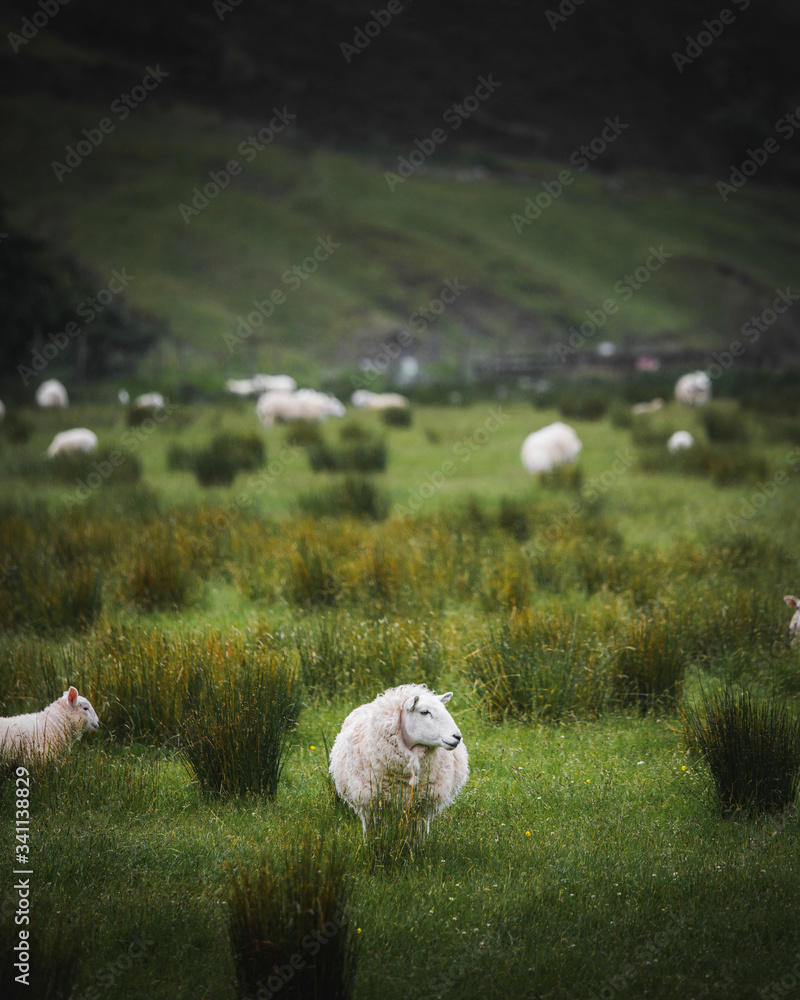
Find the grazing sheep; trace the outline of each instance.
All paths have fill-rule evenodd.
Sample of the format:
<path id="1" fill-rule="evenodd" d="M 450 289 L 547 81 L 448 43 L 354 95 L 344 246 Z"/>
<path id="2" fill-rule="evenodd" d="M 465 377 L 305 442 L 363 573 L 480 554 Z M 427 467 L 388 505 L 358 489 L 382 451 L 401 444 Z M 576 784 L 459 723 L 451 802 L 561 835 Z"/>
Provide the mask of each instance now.
<path id="1" fill-rule="evenodd" d="M 640 415 L 660 410 L 665 404 L 663 399 L 658 397 L 648 402 L 643 402 L 637 403 L 632 406 L 632 413 L 635 415 Z"/>
<path id="2" fill-rule="evenodd" d="M 671 435 L 667 442 L 667 448 L 670 453 L 674 454 L 680 451 L 688 449 L 694 446 L 695 442 L 691 433 L 685 430 L 678 430 Z"/>
<path id="3" fill-rule="evenodd" d="M 423 797 L 418 800 L 427 833 L 432 819 L 452 803 L 467 781 L 469 773 L 468 758 L 461 733 L 445 706 L 452 695 L 451 691 L 438 697 L 423 684 L 407 684 L 387 690 L 372 701 L 356 708 L 347 716 L 334 742 L 330 755 L 330 771 L 338 793 L 354 810 L 361 820 L 366 837 L 372 805 L 377 798 L 388 799 L 398 794 L 409 804 L 415 792 Z"/>
<path id="4" fill-rule="evenodd" d="M 80 695 L 73 685 L 61 697 L 40 712 L 0 718 L 0 750 L 7 752 L 11 750 L 38 753 L 48 757 L 63 749 L 73 740 L 79 739 L 85 730 L 99 728 L 98 716 L 87 698 Z"/>
<path id="5" fill-rule="evenodd" d="M 800 635 L 800 599 L 790 595 L 786 595 L 784 599 L 789 606 L 794 609 L 794 613 L 789 625 L 790 636 L 793 643 Z"/>
<path id="6" fill-rule="evenodd" d="M 281 390 L 273 390 L 263 393 L 256 404 L 256 413 L 263 427 L 268 429 L 276 422 L 284 422 L 293 420 L 310 421 L 321 421 L 330 416 L 341 417 L 345 415 L 345 409 L 342 403 L 334 397 L 311 389 L 300 389 L 293 392 Z"/>
<path id="7" fill-rule="evenodd" d="M 227 391 L 235 395 L 242 396 L 248 396 L 260 391 L 256 386 L 253 379 L 228 379 L 225 384 Z"/>
<path id="8" fill-rule="evenodd" d="M 521 460 L 524 467 L 530 473 L 550 471 L 555 467 L 575 460 L 583 447 L 574 429 L 562 422 L 557 421 L 530 434 L 523 443 L 521 450 Z"/>
<path id="9" fill-rule="evenodd" d="M 163 395 L 158 392 L 150 392 L 139 395 L 135 398 L 133 404 L 135 409 L 140 409 L 161 410 L 165 408 L 165 400 Z"/>
<path id="10" fill-rule="evenodd" d="M 77 452 L 90 453 L 98 447 L 98 438 L 94 432 L 86 428 L 74 428 L 56 434 L 47 451 L 47 456 L 51 458 L 58 454 L 72 453 Z"/>
<path id="11" fill-rule="evenodd" d="M 277 375 L 257 374 L 251 380 L 255 390 L 260 392 L 271 391 L 279 391 L 292 392 L 297 389 L 297 385 L 296 381 L 293 377 L 286 375 Z"/>
<path id="12" fill-rule="evenodd" d="M 676 383 L 674 391 L 676 400 L 684 405 L 695 406 L 705 405 L 711 399 L 711 381 L 707 373 L 700 370 L 683 375 Z"/>
<path id="13" fill-rule="evenodd" d="M 69 401 L 67 391 L 63 384 L 58 379 L 50 379 L 40 384 L 36 391 L 35 396 L 37 405 L 44 408 L 65 408 L 69 405 Z"/>
<path id="14" fill-rule="evenodd" d="M 358 389 L 351 395 L 351 402 L 358 408 L 370 410 L 380 410 L 392 408 L 406 408 L 409 404 L 408 398 L 396 392 L 376 393 L 363 389 Z"/>

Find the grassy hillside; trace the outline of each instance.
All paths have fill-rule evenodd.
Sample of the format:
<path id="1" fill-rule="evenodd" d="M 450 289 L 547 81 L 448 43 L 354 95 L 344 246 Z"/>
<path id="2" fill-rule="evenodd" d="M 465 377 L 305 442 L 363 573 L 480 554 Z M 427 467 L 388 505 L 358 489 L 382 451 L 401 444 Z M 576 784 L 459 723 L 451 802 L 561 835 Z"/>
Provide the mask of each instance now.
<path id="1" fill-rule="evenodd" d="M 795 280 L 800 260 L 800 238 L 795 224 L 800 196 L 789 190 L 768 190 L 751 181 L 723 204 L 714 178 L 679 178 L 651 172 L 600 173 L 563 162 L 534 162 L 456 145 L 449 126 L 419 175 L 389 183 L 386 176 L 428 136 L 411 136 L 404 146 L 334 149 L 311 144 L 299 115 L 259 151 L 248 141 L 274 117 L 271 109 L 259 120 L 230 120 L 173 101 L 168 76 L 142 105 L 122 119 L 111 109 L 119 88 L 88 104 L 40 96 L 18 97 L 3 103 L 4 133 L 15 154 L 0 165 L 0 187 L 14 225 L 72 251 L 95 272 L 101 289 L 114 267 L 136 276 L 125 291 L 129 302 L 169 319 L 172 335 L 151 365 L 152 374 L 223 375 L 285 368 L 305 379 L 374 356 L 391 333 L 408 329 L 419 357 L 452 367 L 500 353 L 531 352 L 552 364 L 554 344 L 593 313 L 603 321 L 580 350 L 587 355 L 602 338 L 629 349 L 724 348 L 736 337 L 742 324 Z M 113 127 L 70 172 L 54 166 L 93 129 L 105 118 Z M 272 315 L 248 336 L 225 343 L 249 312 L 272 293 L 280 293 Z M 60 61 L 94 58 L 49 39 L 37 55 Z M 778 353 L 791 349 L 791 313 L 769 331 Z M 194 196 L 233 162 L 239 165 L 205 205 Z M 130 88 L 142 82 L 143 68 L 118 64 L 114 81 L 129 76 Z M 437 301 L 449 279 L 460 293 L 440 310 Z M 531 222 L 524 218 L 526 198 L 547 207 Z M 645 270 L 652 248 L 664 248 L 664 262 Z M 325 260 L 312 259 L 320 239 L 329 249 Z M 646 283 L 626 280 L 638 270 Z M 759 359 L 754 347 L 744 363 Z"/>

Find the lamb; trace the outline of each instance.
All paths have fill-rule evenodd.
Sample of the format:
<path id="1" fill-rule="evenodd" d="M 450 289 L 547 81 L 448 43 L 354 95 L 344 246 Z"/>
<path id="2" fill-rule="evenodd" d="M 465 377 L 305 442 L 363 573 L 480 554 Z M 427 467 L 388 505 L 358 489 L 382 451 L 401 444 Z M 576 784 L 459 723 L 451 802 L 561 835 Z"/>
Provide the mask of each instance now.
<path id="1" fill-rule="evenodd" d="M 375 393 L 365 389 L 359 389 L 352 393 L 351 401 L 356 408 L 371 410 L 380 410 L 392 408 L 406 408 L 409 404 L 409 399 L 397 392 Z"/>
<path id="2" fill-rule="evenodd" d="M 674 391 L 676 400 L 684 405 L 695 406 L 705 405 L 711 399 L 711 381 L 707 373 L 700 370 L 683 375 L 676 383 Z"/>
<path id="3" fill-rule="evenodd" d="M 69 405 L 69 401 L 67 391 L 63 384 L 58 379 L 50 379 L 40 384 L 36 391 L 35 396 L 37 405 L 44 408 L 65 408 Z"/>
<path id="4" fill-rule="evenodd" d="M 575 460 L 582 449 L 582 445 L 574 429 L 562 422 L 557 421 L 530 434 L 523 443 L 521 450 L 521 460 L 524 467 L 530 473 L 550 471 L 555 467 Z"/>
<path id="5" fill-rule="evenodd" d="M 97 729 L 99 725 L 98 716 L 88 699 L 80 695 L 74 686 L 70 686 L 61 697 L 40 712 L 0 718 L 0 752 L 19 751 L 40 754 L 45 757 L 51 757 L 82 736 L 85 731 Z"/>
<path id="6" fill-rule="evenodd" d="M 688 449 L 694 446 L 695 442 L 691 433 L 685 430 L 678 430 L 671 435 L 667 442 L 667 448 L 670 453 L 674 454 L 680 451 Z"/>
<path id="7" fill-rule="evenodd" d="M 86 428 L 73 428 L 56 434 L 47 450 L 47 456 L 52 458 L 56 455 L 77 452 L 90 453 L 98 447 L 98 438 L 94 432 Z"/>
<path id="8" fill-rule="evenodd" d="M 372 808 L 376 799 L 389 799 L 398 794 L 404 803 L 410 804 L 417 792 L 421 818 L 428 833 L 431 820 L 452 804 L 469 777 L 468 757 L 461 733 L 445 706 L 452 696 L 452 691 L 438 696 L 422 684 L 406 684 L 389 689 L 370 702 L 357 707 L 345 719 L 331 749 L 329 767 L 337 792 L 353 809 L 361 820 L 366 838 Z"/>
<path id="9" fill-rule="evenodd" d="M 800 599 L 791 595 L 786 595 L 784 599 L 789 606 L 794 609 L 794 613 L 789 625 L 789 630 L 792 643 L 800 636 Z"/>

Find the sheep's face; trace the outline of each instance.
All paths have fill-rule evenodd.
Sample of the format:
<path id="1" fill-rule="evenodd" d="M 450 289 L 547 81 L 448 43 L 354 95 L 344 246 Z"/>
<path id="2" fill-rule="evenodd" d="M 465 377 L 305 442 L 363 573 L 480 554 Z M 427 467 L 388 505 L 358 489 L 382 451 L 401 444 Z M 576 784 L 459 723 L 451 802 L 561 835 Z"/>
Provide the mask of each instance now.
<path id="1" fill-rule="evenodd" d="M 446 702 L 452 697 L 452 691 L 439 696 L 433 694 L 415 695 L 407 700 L 402 711 L 402 731 L 404 740 L 409 749 L 416 746 L 431 747 L 439 747 L 453 751 L 462 742 L 462 736 L 455 722 L 445 706 Z"/>
<path id="2" fill-rule="evenodd" d="M 795 639 L 800 635 L 800 599 L 791 595 L 786 595 L 784 599 L 787 604 L 794 609 L 794 614 L 790 622 L 789 627 L 792 638 Z"/>
<path id="3" fill-rule="evenodd" d="M 66 703 L 71 713 L 73 713 L 79 729 L 95 729 L 99 727 L 99 719 L 93 707 L 87 698 L 80 696 L 75 687 L 70 687 L 64 694 L 62 698 Z"/>

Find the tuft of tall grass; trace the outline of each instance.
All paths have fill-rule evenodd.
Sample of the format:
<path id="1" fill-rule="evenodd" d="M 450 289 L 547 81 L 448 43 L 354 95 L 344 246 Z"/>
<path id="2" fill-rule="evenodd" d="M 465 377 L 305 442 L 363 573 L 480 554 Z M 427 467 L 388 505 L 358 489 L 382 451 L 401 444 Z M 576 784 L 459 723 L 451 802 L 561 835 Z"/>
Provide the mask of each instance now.
<path id="1" fill-rule="evenodd" d="M 474 679 L 481 702 L 489 717 L 498 721 L 506 717 L 537 721 L 557 721 L 574 714 L 596 716 L 605 706 L 609 697 L 609 668 L 608 655 L 588 621 L 570 619 L 559 613 L 541 614 L 528 610 L 513 617 L 498 630 L 490 629 L 481 647 L 469 655 L 469 670 Z"/>
<path id="2" fill-rule="evenodd" d="M 141 526 L 130 547 L 129 565 L 124 583 L 124 596 L 141 610 L 145 612 L 180 608 L 187 602 L 192 583 L 190 541 L 184 525 L 174 521 L 152 519 Z"/>
<path id="3" fill-rule="evenodd" d="M 745 444 L 749 438 L 747 422 L 739 409 L 731 409 L 730 407 L 712 403 L 704 407 L 701 412 L 703 424 L 709 441 L 713 443 L 726 443 Z"/>
<path id="4" fill-rule="evenodd" d="M 424 854 L 430 854 L 435 845 L 436 838 L 432 841 L 426 827 L 427 798 L 424 786 L 418 786 L 408 795 L 404 792 L 385 795 L 378 791 L 370 804 L 367 832 L 362 847 L 370 874 L 379 872 L 392 873 L 400 867 L 414 863 Z"/>
<path id="5" fill-rule="evenodd" d="M 413 422 L 413 414 L 410 408 L 406 407 L 388 407 L 381 412 L 381 418 L 384 424 L 391 427 L 402 428 L 406 428 L 411 426 Z"/>
<path id="6" fill-rule="evenodd" d="M 338 446 L 325 442 L 309 446 L 307 450 L 309 465 L 313 472 L 354 472 L 365 473 L 386 471 L 388 455 L 385 442 L 365 435 L 354 440 L 345 440 Z"/>
<path id="7" fill-rule="evenodd" d="M 378 488 L 368 479 L 351 475 L 338 482 L 330 484 L 327 488 L 308 492 L 298 495 L 297 500 L 298 507 L 304 514 L 318 518 L 326 516 L 337 517 L 347 516 L 363 520 L 372 521 L 384 520 L 388 515 L 391 503 L 388 494 Z"/>
<path id="8" fill-rule="evenodd" d="M 289 556 L 289 570 L 287 584 L 289 597 L 295 605 L 307 608 L 334 605 L 339 599 L 341 586 L 333 568 L 333 561 L 329 552 L 315 536 L 301 535 Z"/>
<path id="9" fill-rule="evenodd" d="M 779 813 L 793 806 L 800 788 L 800 718 L 791 715 L 786 705 L 770 698 L 758 703 L 744 690 L 735 691 L 727 684 L 712 694 L 702 691 L 700 705 L 689 705 L 683 709 L 684 736 L 688 747 L 700 754 L 710 770 L 720 809 L 725 816 Z"/>
<path id="10" fill-rule="evenodd" d="M 276 657 L 265 660 L 259 654 L 227 678 L 205 683 L 193 706 L 182 721 L 183 755 L 193 776 L 207 793 L 222 797 L 257 795 L 273 800 L 276 796 L 281 775 L 289 753 L 291 736 L 300 710 L 299 690 L 295 671 L 284 661 Z"/>
<path id="11" fill-rule="evenodd" d="M 263 859 L 257 871 L 253 873 L 241 867 L 231 879 L 228 894 L 228 931 L 236 972 L 236 994 L 242 1000 L 278 992 L 288 1000 L 348 1000 L 352 995 L 359 954 L 358 941 L 351 917 L 351 884 L 346 861 L 336 840 L 327 840 L 308 831 L 292 845 L 285 848 L 281 857 Z"/>
<path id="12" fill-rule="evenodd" d="M 616 701 L 624 706 L 637 705 L 643 714 L 656 703 L 676 704 L 682 693 L 688 659 L 682 639 L 678 620 L 661 608 L 636 616 L 622 626 L 615 638 L 612 660 L 614 674 L 613 693 Z"/>

